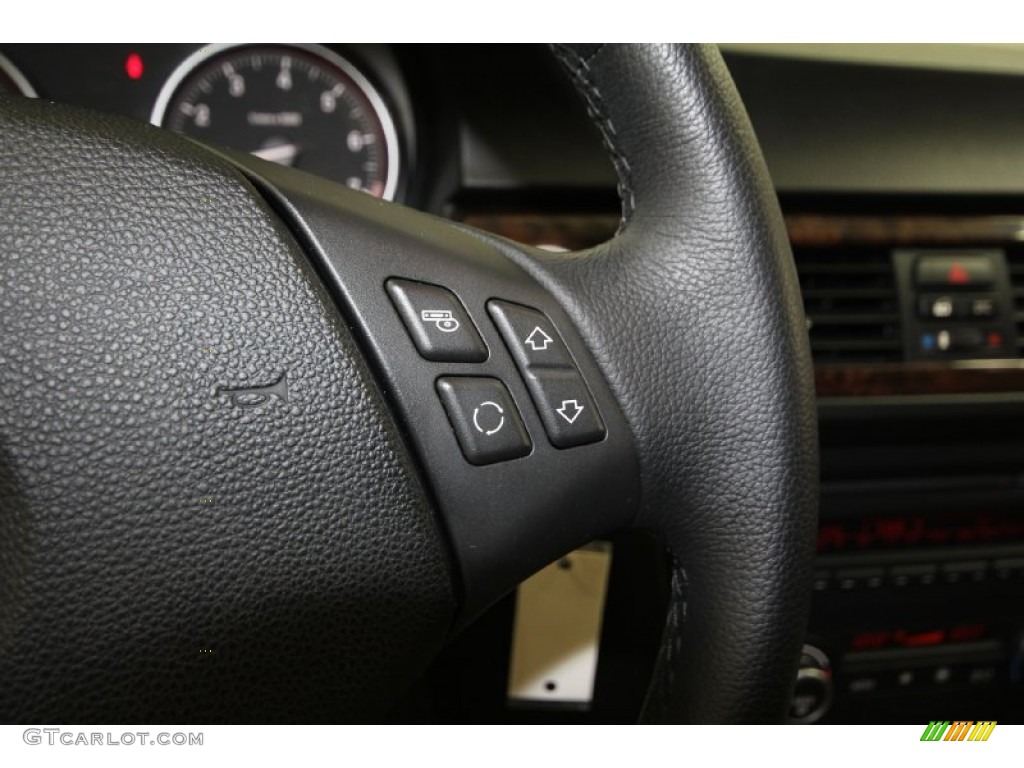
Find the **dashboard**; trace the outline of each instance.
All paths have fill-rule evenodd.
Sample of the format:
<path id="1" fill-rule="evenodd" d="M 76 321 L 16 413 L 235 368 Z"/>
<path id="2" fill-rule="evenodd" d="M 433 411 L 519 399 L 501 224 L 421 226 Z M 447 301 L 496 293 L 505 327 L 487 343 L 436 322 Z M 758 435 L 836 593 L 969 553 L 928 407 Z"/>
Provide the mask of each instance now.
<path id="1" fill-rule="evenodd" d="M 822 458 L 821 520 L 812 614 L 791 713 L 793 723 L 916 722 L 959 713 L 981 720 L 1019 721 L 1024 712 L 1024 194 L 1024 111 L 1020 108 L 1024 66 L 996 71 L 955 61 L 842 60 L 788 50 L 726 46 L 724 52 L 766 156 L 786 220 L 804 295 L 817 384 Z M 553 58 L 540 46 L 326 45 L 9 45 L 0 50 L 0 90 L 116 113 L 321 175 L 357 189 L 533 245 L 572 250 L 596 244 L 614 235 L 619 217 L 614 172 L 579 100 Z M 636 719 L 655 658 L 668 593 L 665 556 L 639 533 L 606 543 L 615 552 L 604 601 L 592 695 L 580 706 L 557 699 L 510 705 L 507 687 L 517 605 L 511 595 L 455 640 L 395 717 L 415 721 L 609 722 Z"/>

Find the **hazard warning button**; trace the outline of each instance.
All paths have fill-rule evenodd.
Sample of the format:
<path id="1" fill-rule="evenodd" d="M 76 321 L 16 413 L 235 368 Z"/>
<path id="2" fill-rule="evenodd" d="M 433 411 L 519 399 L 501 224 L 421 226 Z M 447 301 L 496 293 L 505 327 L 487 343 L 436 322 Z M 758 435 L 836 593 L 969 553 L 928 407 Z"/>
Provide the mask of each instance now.
<path id="1" fill-rule="evenodd" d="M 987 289 L 993 284 L 995 277 L 994 263 L 989 255 L 924 255 L 917 260 L 915 277 L 918 288 L 967 289 Z"/>

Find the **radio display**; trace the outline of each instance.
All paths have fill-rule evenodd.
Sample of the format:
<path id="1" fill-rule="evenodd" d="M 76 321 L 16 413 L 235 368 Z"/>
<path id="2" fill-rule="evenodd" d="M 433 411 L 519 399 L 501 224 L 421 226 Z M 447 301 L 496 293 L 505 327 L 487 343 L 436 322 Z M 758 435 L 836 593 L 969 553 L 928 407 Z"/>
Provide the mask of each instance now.
<path id="1" fill-rule="evenodd" d="M 958 511 L 924 514 L 892 515 L 870 515 L 848 519 L 823 521 L 818 529 L 817 550 L 819 554 L 963 545 L 970 546 L 1024 542 L 1024 514 L 1007 511 L 999 512 L 976 512 Z"/>

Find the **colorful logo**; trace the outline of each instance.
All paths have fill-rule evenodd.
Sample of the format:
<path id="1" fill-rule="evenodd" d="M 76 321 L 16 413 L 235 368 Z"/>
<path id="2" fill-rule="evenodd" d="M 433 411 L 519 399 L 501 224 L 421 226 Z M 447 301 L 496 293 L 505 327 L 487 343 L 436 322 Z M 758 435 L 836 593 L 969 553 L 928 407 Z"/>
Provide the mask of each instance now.
<path id="1" fill-rule="evenodd" d="M 987 741 L 998 722 L 995 721 L 957 721 L 950 723 L 950 721 L 931 721 L 926 728 L 920 739 L 922 741 Z"/>

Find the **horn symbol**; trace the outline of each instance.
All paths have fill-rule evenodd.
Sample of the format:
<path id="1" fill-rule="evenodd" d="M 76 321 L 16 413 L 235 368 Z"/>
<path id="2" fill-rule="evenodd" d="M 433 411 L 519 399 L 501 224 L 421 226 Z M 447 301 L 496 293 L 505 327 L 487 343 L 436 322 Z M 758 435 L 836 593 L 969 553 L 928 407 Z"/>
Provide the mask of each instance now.
<path id="1" fill-rule="evenodd" d="M 218 393 L 226 394 L 231 398 L 232 406 L 244 408 L 254 408 L 267 402 L 274 396 L 283 402 L 288 403 L 287 373 L 283 373 L 278 380 L 268 385 L 240 388 L 218 387 Z"/>

